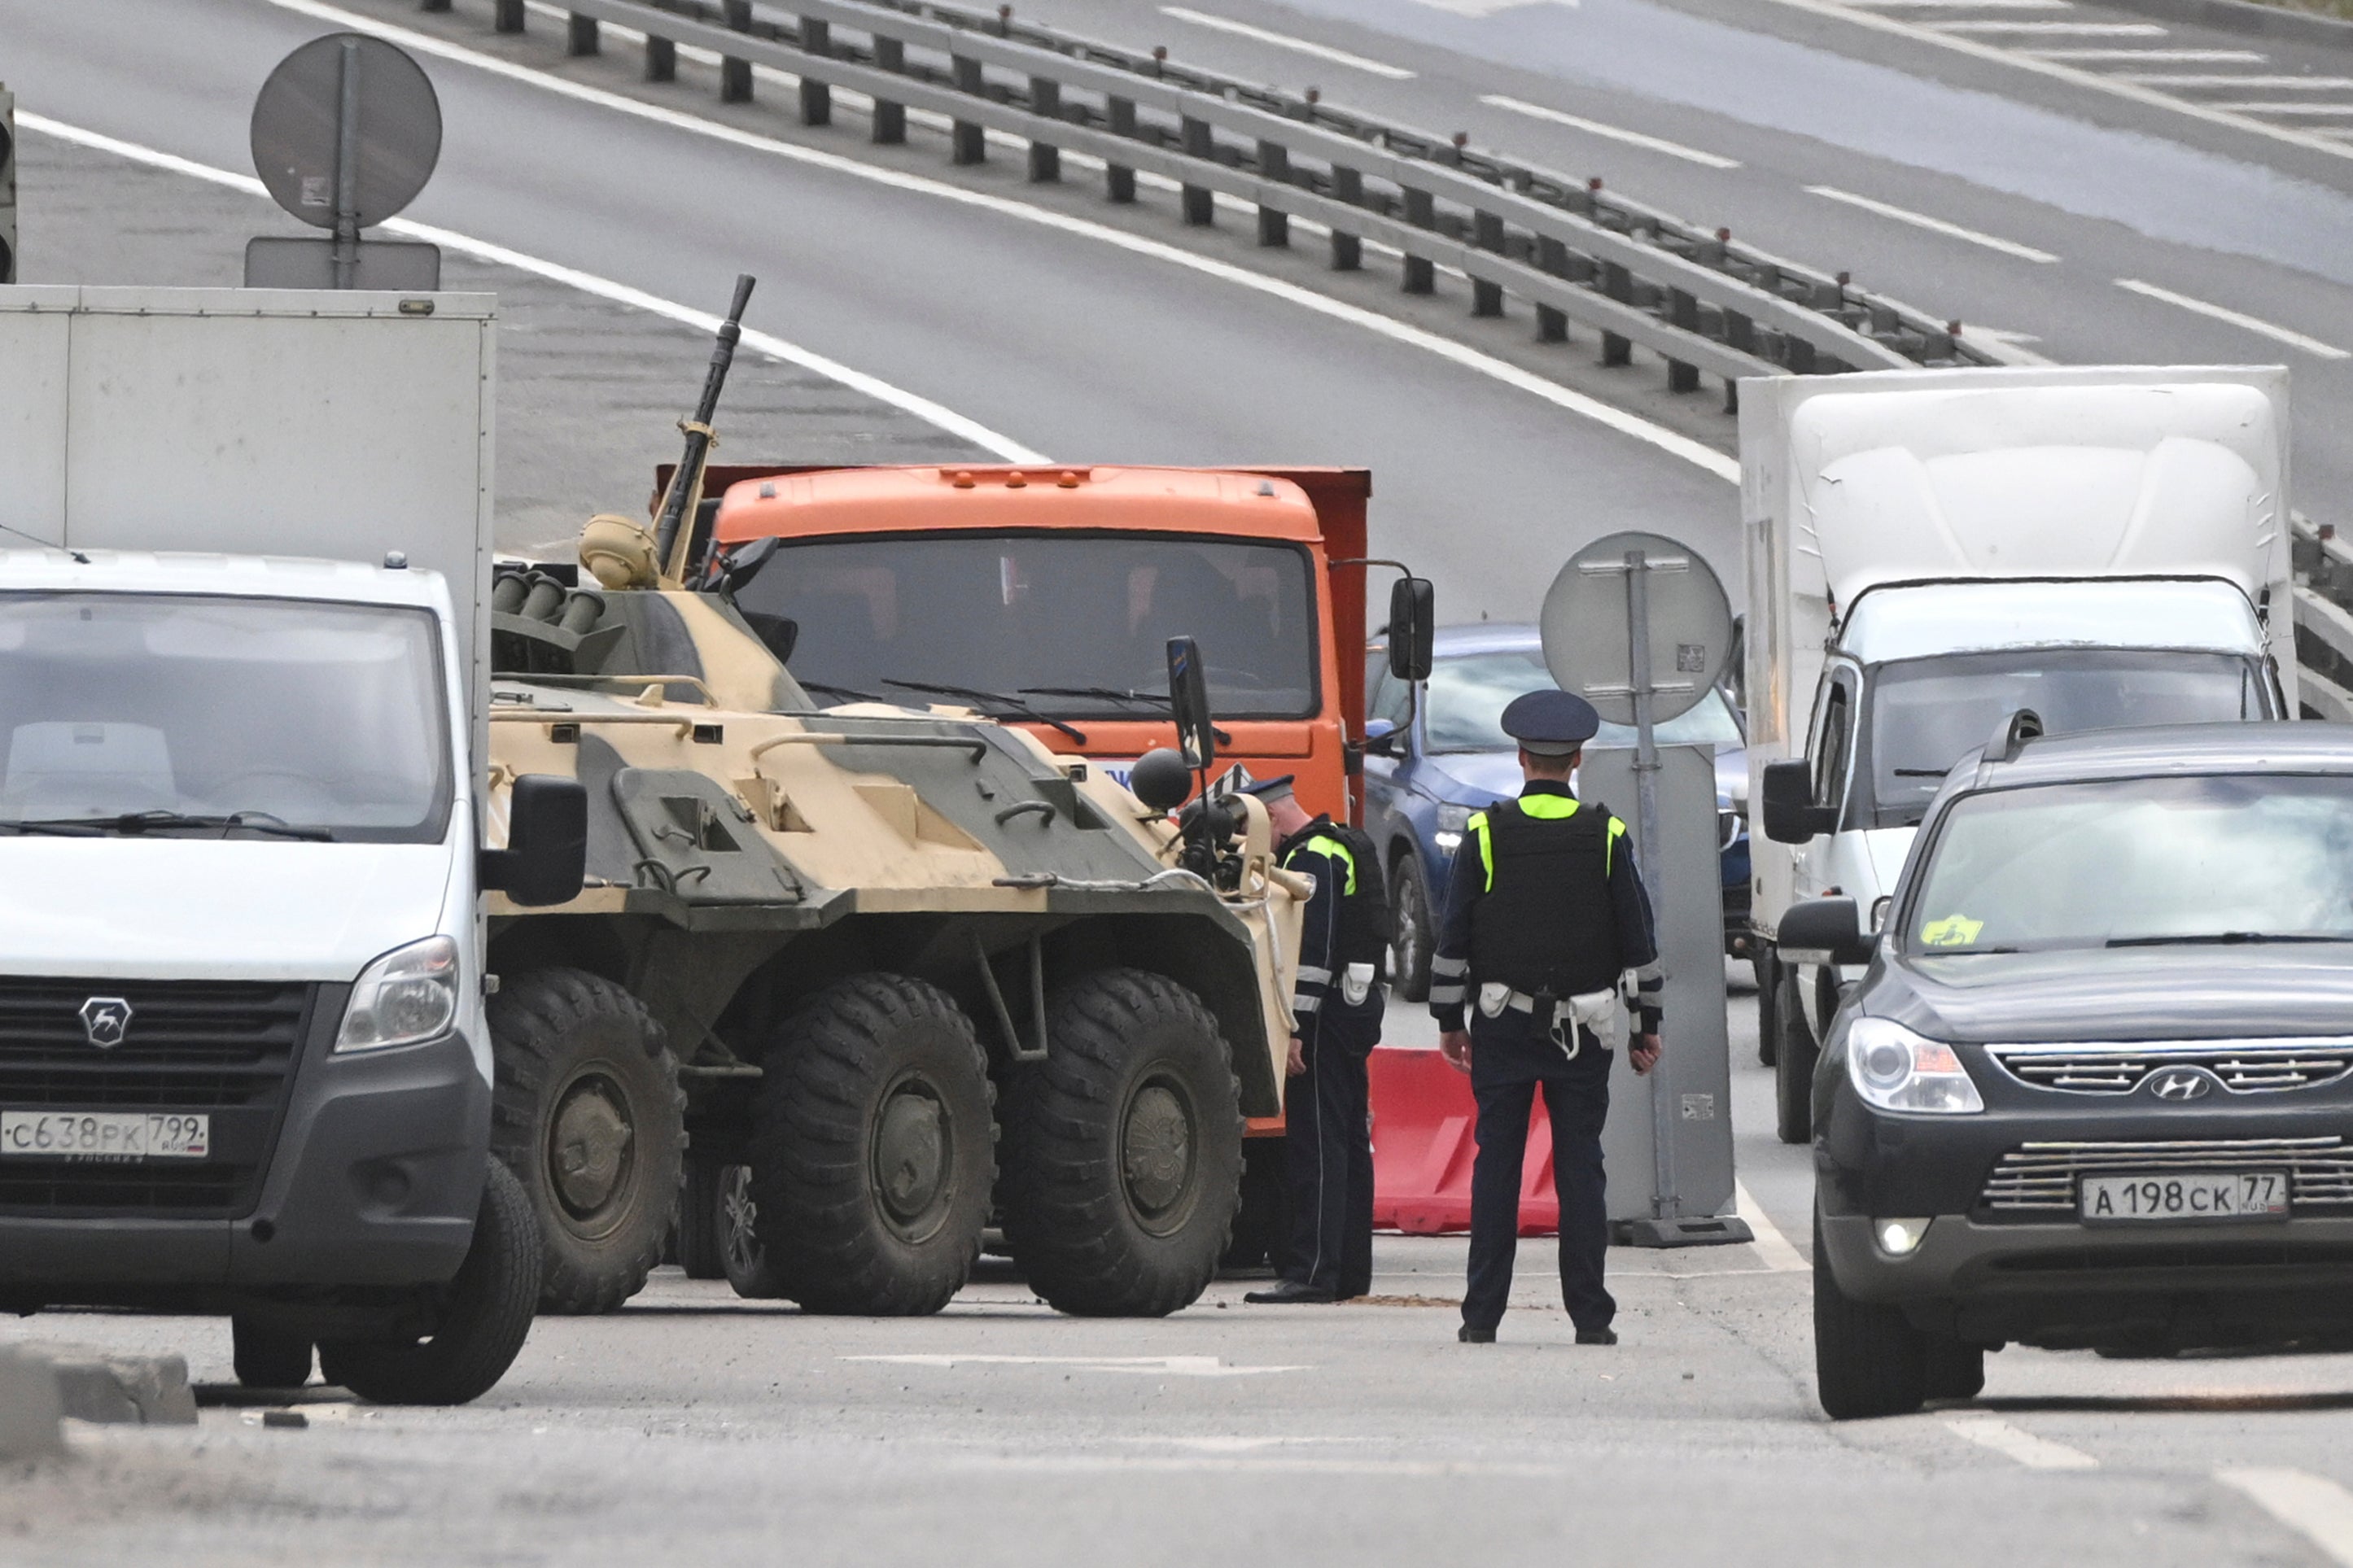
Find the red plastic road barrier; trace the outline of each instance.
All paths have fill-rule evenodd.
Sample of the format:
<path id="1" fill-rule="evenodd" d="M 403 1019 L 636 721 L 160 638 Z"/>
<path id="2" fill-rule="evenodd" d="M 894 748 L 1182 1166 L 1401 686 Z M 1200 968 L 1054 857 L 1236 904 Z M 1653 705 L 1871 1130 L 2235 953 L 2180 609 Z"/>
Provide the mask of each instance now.
<path id="1" fill-rule="evenodd" d="M 1468 1077 L 1451 1067 L 1436 1048 L 1380 1046 L 1368 1060 L 1375 1171 L 1375 1226 L 1415 1234 L 1456 1233 L 1469 1230 L 1476 1109 Z M 1518 1231 L 1523 1237 L 1556 1234 L 1558 1221 L 1549 1123 L 1540 1093 L 1535 1100 L 1524 1163 Z"/>

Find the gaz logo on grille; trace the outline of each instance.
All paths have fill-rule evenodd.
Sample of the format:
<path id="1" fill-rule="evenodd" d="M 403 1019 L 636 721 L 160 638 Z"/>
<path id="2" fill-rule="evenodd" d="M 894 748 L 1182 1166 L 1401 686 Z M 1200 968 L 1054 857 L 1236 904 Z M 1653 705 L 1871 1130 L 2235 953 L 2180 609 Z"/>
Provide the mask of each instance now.
<path id="1" fill-rule="evenodd" d="M 100 1049 L 111 1048 L 123 1042 L 133 1011 L 127 1000 L 118 997 L 92 996 L 85 1001 L 79 1015 L 90 1044 Z"/>

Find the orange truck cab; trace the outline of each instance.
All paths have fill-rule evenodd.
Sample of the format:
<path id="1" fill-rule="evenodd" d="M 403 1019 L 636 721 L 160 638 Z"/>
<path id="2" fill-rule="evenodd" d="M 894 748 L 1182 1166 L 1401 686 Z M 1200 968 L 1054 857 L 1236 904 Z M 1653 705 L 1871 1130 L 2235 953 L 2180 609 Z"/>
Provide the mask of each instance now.
<path id="1" fill-rule="evenodd" d="M 721 495 L 709 537 L 717 555 L 773 537 L 777 552 L 734 594 L 739 609 L 788 654 L 791 671 L 818 702 L 950 703 L 1029 729 L 1054 751 L 1082 754 L 1120 779 L 1145 751 L 1175 744 L 1165 667 L 1167 638 L 1188 634 L 1198 641 L 1218 728 L 1219 767 L 1239 762 L 1256 778 L 1292 773 L 1305 808 L 1356 821 L 1365 700 L 1366 470 L 1289 468 L 1217 469 L 1114 466 L 807 468 L 712 465 L 705 493 Z"/>

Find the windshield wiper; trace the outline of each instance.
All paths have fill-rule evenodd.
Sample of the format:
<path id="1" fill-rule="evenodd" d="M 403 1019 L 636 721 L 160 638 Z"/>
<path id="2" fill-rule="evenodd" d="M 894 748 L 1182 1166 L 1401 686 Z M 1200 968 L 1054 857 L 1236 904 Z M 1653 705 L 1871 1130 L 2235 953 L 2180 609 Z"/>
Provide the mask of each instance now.
<path id="1" fill-rule="evenodd" d="M 194 815 L 167 810 L 154 810 L 95 817 L 19 820 L 5 824 L 19 831 L 135 835 L 156 829 L 217 829 L 224 839 L 233 831 L 245 830 L 315 842 L 333 842 L 333 833 L 324 828 L 296 826 L 267 811 L 249 809 L 224 815 Z"/>
<path id="2" fill-rule="evenodd" d="M 962 699 L 969 701 L 997 704 L 1013 715 L 1045 724 L 1068 737 L 1073 743 L 1083 746 L 1089 743 L 1084 732 L 1065 721 L 1039 712 L 1016 696 L 961 686 L 884 678 L 881 684 L 920 693 Z"/>
<path id="3" fill-rule="evenodd" d="M 77 819 L 0 819 L 0 827 L 22 835 L 38 835 L 88 837 L 100 836 L 103 830 L 96 824 Z"/>
<path id="4" fill-rule="evenodd" d="M 1173 701 L 1166 694 L 1100 686 L 1084 687 L 1035 687 L 1019 689 L 1023 694 L 1124 700 L 1155 706 L 1166 710 L 1173 709 Z M 1232 736 L 1221 728 L 1213 727 L 1213 733 L 1219 745 L 1232 745 Z"/>
<path id="5" fill-rule="evenodd" d="M 2232 944 L 2321 943 L 2353 942 L 2353 935 L 2336 935 L 2315 933 L 2277 933 L 2235 931 L 2214 933 L 2154 935 L 2108 939 L 2104 945 L 2109 948 L 2196 944 Z"/>
<path id="6" fill-rule="evenodd" d="M 1943 778 L 1950 773 L 1949 769 L 1904 768 L 1900 767 L 1891 770 L 1894 776 L 1900 777 L 1925 778 Z"/>

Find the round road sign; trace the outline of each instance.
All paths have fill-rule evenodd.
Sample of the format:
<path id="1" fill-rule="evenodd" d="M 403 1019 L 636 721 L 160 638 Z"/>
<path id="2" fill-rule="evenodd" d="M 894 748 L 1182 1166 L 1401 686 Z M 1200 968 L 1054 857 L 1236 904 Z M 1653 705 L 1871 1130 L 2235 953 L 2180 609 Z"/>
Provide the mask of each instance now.
<path id="1" fill-rule="evenodd" d="M 425 72 L 405 51 L 379 38 L 348 32 L 320 37 L 291 52 L 271 73 L 255 101 L 249 142 L 257 173 L 277 203 L 301 221 L 330 230 L 336 225 L 336 180 L 346 68 L 355 72 L 356 155 L 353 160 L 353 206 L 362 227 L 381 222 L 404 209 L 424 186 L 438 160 L 443 129 L 437 96 Z"/>
<path id="2" fill-rule="evenodd" d="M 1608 721 L 1625 725 L 1635 721 L 1629 581 L 1639 559 L 1646 599 L 1653 722 L 1664 722 L 1688 710 L 1705 696 L 1722 674 L 1733 640 L 1733 624 L 1728 600 L 1715 574 L 1696 553 L 1671 538 L 1630 531 L 1588 544 L 1560 571 L 1546 595 L 1539 620 L 1546 665 L 1561 689 L 1586 697 Z"/>

